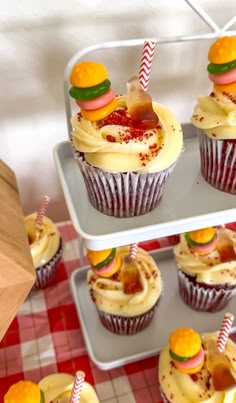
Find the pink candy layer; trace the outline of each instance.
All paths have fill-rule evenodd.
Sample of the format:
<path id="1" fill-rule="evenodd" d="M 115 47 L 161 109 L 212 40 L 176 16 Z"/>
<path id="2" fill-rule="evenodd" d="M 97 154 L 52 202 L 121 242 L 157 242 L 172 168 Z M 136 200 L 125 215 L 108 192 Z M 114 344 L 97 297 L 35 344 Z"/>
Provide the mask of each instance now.
<path id="1" fill-rule="evenodd" d="M 175 361 L 173 362 L 175 363 L 177 367 L 185 369 L 191 369 L 196 367 L 201 364 L 204 359 L 204 350 L 202 346 L 201 349 L 198 354 L 188 360 L 183 362 Z"/>
<path id="2" fill-rule="evenodd" d="M 200 246 L 191 246 L 190 248 L 193 252 L 200 253 L 206 253 L 206 254 L 211 252 L 214 248 L 215 249 L 217 242 L 217 237 L 215 237 L 212 242 L 206 245 Z"/>
<path id="3" fill-rule="evenodd" d="M 116 262 L 116 258 L 115 258 L 106 266 L 105 266 L 101 269 L 97 269 L 93 267 L 94 272 L 99 275 L 101 274 L 105 274 L 114 267 L 114 266 Z"/>
<path id="4" fill-rule="evenodd" d="M 209 78 L 213 83 L 221 85 L 233 83 L 235 80 L 236 82 L 236 68 L 235 68 L 231 70 L 221 74 L 210 74 L 209 72 L 208 76 Z"/>
<path id="5" fill-rule="evenodd" d="M 80 100 L 76 100 L 77 105 L 82 109 L 87 110 L 95 110 L 101 108 L 111 102 L 115 96 L 114 92 L 111 87 L 109 90 L 104 94 L 98 97 L 91 100 L 84 101 Z"/>

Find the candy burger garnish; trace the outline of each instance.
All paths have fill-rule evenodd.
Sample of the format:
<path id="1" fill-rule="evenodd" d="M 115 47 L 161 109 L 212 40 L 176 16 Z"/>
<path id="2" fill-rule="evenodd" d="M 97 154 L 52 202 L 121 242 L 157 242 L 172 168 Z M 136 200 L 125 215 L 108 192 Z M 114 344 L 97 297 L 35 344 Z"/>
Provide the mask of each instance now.
<path id="1" fill-rule="evenodd" d="M 94 272 L 98 275 L 102 277 L 110 277 L 116 273 L 120 268 L 121 264 L 121 260 L 120 256 L 116 253 L 116 248 L 112 248 L 108 249 L 99 251 L 88 250 L 87 255 L 89 261 L 91 265 Z"/>
<path id="2" fill-rule="evenodd" d="M 121 258 L 117 251 L 115 247 L 110 249 L 100 251 L 96 251 L 88 250 L 87 255 L 92 269 L 98 276 L 107 278 L 111 278 L 119 272 L 119 279 L 123 285 L 123 290 L 125 294 L 133 294 L 142 291 L 143 287 L 141 283 L 140 276 L 139 272 L 135 263 L 130 261 L 129 257 L 125 258 L 122 263 Z"/>
<path id="3" fill-rule="evenodd" d="M 208 55 L 208 59 L 210 62 L 207 67 L 209 75 L 209 79 L 213 82 L 214 86 L 214 90 L 220 92 L 225 93 L 229 93 L 236 92 L 236 37 L 225 36 L 218 39 L 212 44 L 209 50 Z"/>
<path id="4" fill-rule="evenodd" d="M 188 374 L 194 374 L 200 371 L 204 363 L 204 350 L 202 346 L 202 341 L 200 335 L 194 330 L 190 328 L 178 328 L 171 333 L 169 337 L 169 354 L 174 365 L 179 371 Z"/>
<path id="5" fill-rule="evenodd" d="M 217 238 L 216 231 L 214 227 L 209 227 L 203 229 L 191 231 L 185 233 L 185 238 L 188 244 L 191 251 L 202 255 L 207 254 L 211 252 L 216 248 Z"/>
<path id="6" fill-rule="evenodd" d="M 81 109 L 81 114 L 84 119 L 91 121 L 96 121 L 104 119 L 116 109 L 117 105 L 117 101 L 114 93 L 111 87 L 111 83 L 108 79 L 108 73 L 103 64 L 90 61 L 91 62 L 86 61 L 75 65 L 72 70 L 70 76 L 70 82 L 72 86 L 69 92 L 71 97 L 75 99 L 77 104 Z"/>
<path id="7" fill-rule="evenodd" d="M 28 402 L 37 403 L 45 403 L 45 399 L 43 393 L 38 386 L 38 385 L 33 382 L 26 380 L 22 380 L 12 385 L 11 385 L 4 397 L 4 403 L 24 403 Z"/>

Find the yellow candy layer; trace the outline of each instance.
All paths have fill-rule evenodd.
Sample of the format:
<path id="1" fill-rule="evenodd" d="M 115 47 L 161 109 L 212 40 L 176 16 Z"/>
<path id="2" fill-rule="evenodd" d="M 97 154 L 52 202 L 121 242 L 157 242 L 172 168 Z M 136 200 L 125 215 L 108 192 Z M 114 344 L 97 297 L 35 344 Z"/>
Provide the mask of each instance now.
<path id="1" fill-rule="evenodd" d="M 216 233 L 215 229 L 212 227 L 210 227 L 206 228 L 188 232 L 188 234 L 191 239 L 192 240 L 200 244 L 204 244 L 211 241 L 214 237 Z"/>
<path id="2" fill-rule="evenodd" d="M 218 92 L 222 92 L 229 93 L 236 92 L 236 82 L 233 82 L 233 83 L 222 85 L 216 85 L 215 83 L 214 88 L 214 90 Z"/>
<path id="3" fill-rule="evenodd" d="M 213 43 L 209 50 L 208 57 L 209 61 L 216 64 L 222 64 L 230 62 L 236 59 L 236 37 L 230 37 L 227 36 L 220 38 Z"/>
<path id="4" fill-rule="evenodd" d="M 84 119 L 91 121 L 96 121 L 101 120 L 105 118 L 115 110 L 117 106 L 117 100 L 114 98 L 110 103 L 101 108 L 94 110 L 87 110 L 81 109 L 81 114 Z"/>
<path id="5" fill-rule="evenodd" d="M 109 249 L 97 251 L 89 250 L 87 252 L 87 256 L 90 262 L 93 266 L 95 266 L 99 263 L 102 262 L 111 254 L 112 250 L 111 248 Z"/>
<path id="6" fill-rule="evenodd" d="M 91 87 L 99 84 L 107 79 L 108 75 L 108 73 L 103 64 L 95 62 L 81 62 L 73 67 L 73 68 L 70 75 L 70 82 L 73 86 L 82 88 Z"/>
<path id="7" fill-rule="evenodd" d="M 199 334 L 194 330 L 190 328 L 179 328 L 174 331 L 171 334 L 169 338 L 169 344 L 172 351 L 176 354 L 181 357 L 192 357 L 198 353 L 200 351 L 202 342 L 201 343 L 201 338 Z"/>

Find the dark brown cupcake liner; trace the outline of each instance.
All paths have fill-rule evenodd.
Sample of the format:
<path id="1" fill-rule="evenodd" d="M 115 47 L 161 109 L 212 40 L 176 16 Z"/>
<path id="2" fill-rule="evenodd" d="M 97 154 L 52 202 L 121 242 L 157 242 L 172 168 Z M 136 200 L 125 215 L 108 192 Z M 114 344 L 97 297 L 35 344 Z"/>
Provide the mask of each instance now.
<path id="1" fill-rule="evenodd" d="M 208 288 L 201 285 L 192 281 L 180 270 L 178 270 L 178 277 L 179 291 L 180 295 L 185 303 L 192 308 L 198 311 L 215 312 L 219 311 L 226 307 L 229 302 L 236 294 L 236 287 L 227 287 L 223 285 L 221 286 L 217 285 L 217 289 L 212 286 Z"/>
<path id="2" fill-rule="evenodd" d="M 167 398 L 163 391 L 161 387 L 159 385 L 159 389 L 160 393 L 163 403 L 171 403 Z"/>
<path id="3" fill-rule="evenodd" d="M 209 138 L 202 130 L 198 129 L 199 143 L 200 151 L 201 171 L 204 178 L 209 184 L 218 189 L 227 193 L 236 194 L 236 140 L 217 140 Z"/>
<path id="4" fill-rule="evenodd" d="M 113 333 L 120 335 L 133 335 L 143 330 L 149 326 L 154 316 L 157 307 L 159 302 L 159 299 L 154 306 L 147 312 L 140 315 L 135 316 L 131 317 L 126 317 L 118 315 L 107 313 L 102 311 L 97 308 L 97 311 L 101 322 L 105 328 Z"/>
<path id="5" fill-rule="evenodd" d="M 73 150 L 75 159 L 78 164 L 82 174 L 88 194 L 89 200 L 93 207 L 102 213 L 107 215 L 121 218 L 137 216 L 145 214 L 151 211 L 157 207 L 161 199 L 165 189 L 167 181 L 175 166 L 175 163 L 167 169 L 159 173 L 152 173 L 142 174 L 137 172 L 115 173 L 105 172 L 98 168 L 89 165 L 78 151 Z"/>
<path id="6" fill-rule="evenodd" d="M 51 260 L 47 263 L 37 268 L 36 269 L 36 280 L 33 289 L 42 289 L 48 286 L 54 279 L 57 273 L 59 266 L 63 253 L 63 242 L 61 237 L 60 239 L 60 244 L 59 248 L 57 252 Z"/>

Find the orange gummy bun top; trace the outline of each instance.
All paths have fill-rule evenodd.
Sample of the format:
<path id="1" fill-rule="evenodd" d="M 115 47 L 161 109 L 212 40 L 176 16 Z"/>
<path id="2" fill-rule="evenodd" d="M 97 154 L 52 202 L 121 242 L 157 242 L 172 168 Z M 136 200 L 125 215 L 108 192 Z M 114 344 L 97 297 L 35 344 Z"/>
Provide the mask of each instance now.
<path id="1" fill-rule="evenodd" d="M 182 357 L 191 357 L 197 354 L 201 348 L 201 338 L 199 334 L 194 330 L 190 328 L 178 328 L 170 334 L 169 340 L 169 344 L 172 351 L 176 354 Z"/>
<path id="2" fill-rule="evenodd" d="M 43 403 L 45 399 L 40 399 L 43 397 L 37 384 L 34 383 L 30 381 L 24 380 L 22 380 L 12 385 L 4 397 L 4 403 Z"/>
<path id="3" fill-rule="evenodd" d="M 109 249 L 97 251 L 89 250 L 87 252 L 87 256 L 89 260 L 90 263 L 95 266 L 101 262 L 102 262 L 111 254 L 112 250 L 111 248 Z"/>
<path id="4" fill-rule="evenodd" d="M 218 39 L 212 44 L 209 50 L 208 56 L 208 60 L 212 63 L 217 64 L 222 64 L 230 62 L 234 60 L 236 60 L 236 37 L 232 37 L 226 36 Z"/>
<path id="5" fill-rule="evenodd" d="M 84 88 L 95 86 L 101 83 L 107 79 L 108 75 L 108 73 L 106 69 L 103 64 L 95 62 L 86 62 L 86 61 L 75 65 L 72 70 L 70 76 L 70 82 L 73 86 L 77 87 Z"/>

